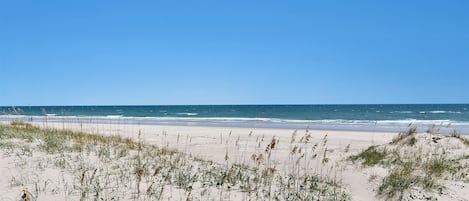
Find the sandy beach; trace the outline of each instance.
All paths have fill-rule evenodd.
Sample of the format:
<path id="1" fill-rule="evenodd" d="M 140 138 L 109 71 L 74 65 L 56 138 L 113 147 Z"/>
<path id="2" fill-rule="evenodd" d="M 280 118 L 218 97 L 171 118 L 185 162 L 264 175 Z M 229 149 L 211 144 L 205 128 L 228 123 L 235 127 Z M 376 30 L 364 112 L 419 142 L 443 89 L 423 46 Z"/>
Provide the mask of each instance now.
<path id="1" fill-rule="evenodd" d="M 186 1 L 85 1 L 0 1 L 0 67 L 2 75 L 0 86 L 0 201 L 395 201 L 469 201 L 469 11 L 469 1 L 344 1 Z"/>
<path id="2" fill-rule="evenodd" d="M 177 151 L 188 155 L 192 158 L 197 158 L 213 162 L 227 167 L 240 164 L 250 167 L 256 167 L 256 161 L 252 158 L 266 152 L 273 141 L 276 147 L 269 152 L 269 166 L 274 167 L 276 172 L 283 174 L 292 171 L 292 154 L 295 146 L 304 149 L 302 157 L 309 158 L 303 162 L 304 168 L 298 169 L 299 172 L 338 179 L 348 195 L 350 200 L 386 200 L 385 196 L 377 196 L 377 186 L 379 186 L 379 178 L 384 178 L 391 171 L 390 166 L 377 166 L 365 167 L 350 161 L 350 156 L 355 155 L 372 146 L 385 146 L 387 150 L 393 148 L 389 143 L 397 137 L 397 133 L 380 132 L 310 130 L 226 127 L 167 126 L 149 125 L 115 124 L 58 123 L 34 123 L 34 125 L 43 128 L 51 128 L 59 130 L 71 130 L 86 133 L 101 134 L 107 136 L 119 136 L 163 148 Z M 423 200 L 429 195 L 442 200 L 449 198 L 453 200 L 468 200 L 465 195 L 469 193 L 467 180 L 462 179 L 455 182 L 444 180 L 450 188 L 441 194 L 416 191 L 412 195 L 415 200 Z M 468 156 L 469 148 L 455 139 L 451 139 L 438 144 L 439 149 L 444 149 L 452 156 Z M 435 150 L 427 147 L 431 145 L 431 136 L 420 134 L 416 134 L 419 143 L 414 150 L 424 150 L 422 154 L 427 155 Z M 1 166 L 2 178 L 10 178 L 14 175 L 12 158 L 4 157 Z M 11 189 L 2 197 L 14 199 L 19 195 L 19 187 L 11 188 L 11 180 L 7 179 L 0 182 L 0 189 Z M 229 200 L 246 200 L 246 197 L 232 196 L 224 199 Z M 178 197 L 171 195 L 168 199 L 185 200 L 184 196 Z M 60 174 L 51 170 L 49 177 L 56 177 Z M 53 196 L 44 196 L 53 200 L 61 200 Z M 395 147 L 404 147 L 404 153 L 407 148 L 403 144 Z M 320 151 L 313 155 L 315 148 Z M 463 162 L 467 167 L 467 159 Z M 25 171 L 34 171 L 33 168 Z M 210 198 L 216 200 L 221 198 Z M 2 122 L 3 125 L 9 122 Z M 317 157 L 317 153 L 322 156 Z"/>
<path id="3" fill-rule="evenodd" d="M 132 124 L 122 124 L 68 123 L 33 123 L 34 125 L 45 128 L 49 128 L 62 129 L 109 135 L 118 135 L 124 137 L 129 137 L 136 140 L 140 131 L 141 137 L 145 142 L 165 147 L 174 148 L 183 151 L 187 151 L 196 156 L 219 162 L 223 162 L 226 150 L 232 153 L 236 153 L 240 150 L 234 150 L 236 141 L 242 147 L 242 151 L 251 152 L 256 146 L 256 139 L 264 139 L 263 141 L 269 141 L 274 137 L 279 140 L 278 149 L 279 155 L 288 154 L 288 150 L 293 133 L 296 131 L 298 136 L 302 136 L 306 130 L 265 128 L 222 127 L 181 126 L 140 125 Z M 373 145 L 389 142 L 398 133 L 385 132 L 349 131 L 325 130 L 308 130 L 311 134 L 312 144 L 321 142 L 325 135 L 327 135 L 329 149 L 334 150 L 343 149 L 350 144 L 350 151 L 358 151 Z"/>

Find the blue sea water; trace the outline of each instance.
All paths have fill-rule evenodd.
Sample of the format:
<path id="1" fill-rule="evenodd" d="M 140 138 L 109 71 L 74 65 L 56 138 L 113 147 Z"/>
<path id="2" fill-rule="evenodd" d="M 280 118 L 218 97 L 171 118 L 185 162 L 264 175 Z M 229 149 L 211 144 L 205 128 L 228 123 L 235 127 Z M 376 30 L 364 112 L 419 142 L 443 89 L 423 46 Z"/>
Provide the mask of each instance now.
<path id="1" fill-rule="evenodd" d="M 254 127 L 293 128 L 334 129 L 380 131 L 400 131 L 409 127 L 409 125 L 416 126 L 421 130 L 425 130 L 431 127 L 437 128 L 440 132 L 451 132 L 455 130 L 461 133 L 469 133 L 469 104 L 386 104 L 384 105 L 189 105 L 167 106 L 33 106 L 11 107 L 0 107 L 0 120 L 21 119 L 27 121 L 53 121 L 60 122 L 65 121 L 78 122 L 115 123 L 128 123 L 166 125 L 232 126 Z"/>

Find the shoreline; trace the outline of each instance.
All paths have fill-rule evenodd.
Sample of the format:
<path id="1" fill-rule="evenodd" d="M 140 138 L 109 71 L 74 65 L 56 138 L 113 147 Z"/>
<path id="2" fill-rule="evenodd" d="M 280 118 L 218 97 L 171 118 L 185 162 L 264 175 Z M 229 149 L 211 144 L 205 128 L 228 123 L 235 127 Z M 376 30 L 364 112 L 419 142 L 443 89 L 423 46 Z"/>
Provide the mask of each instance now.
<path id="1" fill-rule="evenodd" d="M 370 132 L 403 132 L 412 127 L 416 127 L 419 132 L 433 131 L 432 133 L 450 134 L 455 132 L 465 135 L 469 135 L 469 122 L 458 122 L 447 120 L 417 120 L 413 119 L 401 120 L 378 120 L 374 121 L 368 120 L 346 120 L 342 119 L 330 120 L 326 119 L 322 120 L 300 120 L 282 119 L 260 118 L 228 118 L 218 117 L 214 118 L 192 117 L 136 117 L 110 116 L 38 116 L 16 115 L 0 115 L 0 122 L 21 121 L 31 123 L 42 123 L 46 122 L 63 123 L 83 123 L 106 124 L 128 124 L 166 126 L 190 126 L 213 127 L 253 128 L 278 129 L 300 129 L 323 130 Z"/>
<path id="2" fill-rule="evenodd" d="M 304 128 L 300 128 L 278 127 L 258 127 L 236 126 L 226 126 L 216 125 L 212 126 L 198 125 L 184 125 L 162 124 L 147 124 L 125 123 L 110 123 L 102 122 L 98 123 L 94 123 L 64 122 L 46 122 L 48 123 L 40 122 L 23 122 L 28 123 L 35 125 L 46 124 L 56 125 L 58 124 L 62 125 L 64 123 L 68 125 L 82 124 L 85 125 L 102 125 L 100 126 L 109 125 L 118 125 L 139 126 L 143 126 L 166 127 L 179 127 L 183 128 L 208 129 L 212 128 L 217 129 L 232 129 L 255 130 L 285 130 L 292 131 L 296 130 L 301 131 L 307 130 L 317 132 L 326 132 L 330 131 L 337 132 L 342 132 L 365 133 L 379 133 L 396 134 L 400 131 L 393 131 L 371 130 L 361 130 L 339 129 L 341 128 L 335 129 L 326 129 Z M 8 121 L 0 120 L 0 124 L 8 125 L 13 121 Z M 55 126 L 53 127 L 55 128 L 61 129 Z"/>
<path id="3" fill-rule="evenodd" d="M 264 153 L 266 158 L 270 143 L 275 142 L 275 148 L 269 153 L 264 165 L 274 168 L 278 175 L 287 176 L 292 170 L 292 165 L 300 161 L 292 158 L 294 147 L 299 146 L 303 151 L 294 156 L 302 158 L 301 153 L 306 154 L 299 166 L 298 174 L 317 175 L 327 178 L 334 178 L 339 175 L 339 180 L 350 196 L 351 200 L 361 200 L 365 201 L 380 200 L 380 197 L 376 197 L 379 180 L 385 178 L 392 169 L 392 165 L 387 167 L 379 166 L 365 167 L 350 161 L 350 157 L 363 152 L 371 147 L 381 147 L 385 150 L 393 148 L 396 152 L 402 152 L 403 157 L 407 156 L 406 150 L 420 155 L 410 156 L 408 160 L 426 156 L 443 147 L 447 150 L 450 157 L 466 156 L 468 149 L 463 147 L 458 138 L 448 138 L 443 135 L 428 134 L 418 133 L 415 137 L 419 143 L 412 148 L 404 144 L 392 145 L 391 142 L 398 136 L 398 132 L 364 131 L 349 131 L 302 129 L 272 128 L 211 127 L 207 126 L 179 126 L 157 125 L 119 124 L 77 123 L 54 122 L 33 122 L 32 125 L 42 128 L 77 131 L 83 133 L 129 138 L 135 142 L 151 145 L 155 145 L 164 150 L 174 150 L 179 153 L 184 153 L 195 161 L 199 159 L 220 165 L 227 168 L 239 165 L 250 168 L 259 167 L 253 157 Z M 448 182 L 449 190 L 443 199 L 448 198 L 460 198 L 468 193 L 467 183 L 456 181 L 449 181 L 445 180 L 441 182 Z M 424 198 L 429 192 L 411 191 L 412 194 Z M 435 135 L 445 139 L 436 145 L 431 141 Z M 454 191 L 458 185 L 462 186 L 462 191 Z M 7 125 L 11 122 L 0 121 L 0 125 Z M 35 172 L 35 169 L 26 169 L 28 173 Z M 246 200 L 239 197 L 227 200 Z M 4 177 L 11 177 L 8 172 L 4 173 Z M 430 196 L 442 196 L 431 192 Z M 53 173 L 51 178 L 61 174 Z M 5 161 L 7 168 L 11 162 Z M 2 185 L 7 186 L 8 182 L 0 183 Z M 317 159 L 314 153 L 318 154 Z"/>

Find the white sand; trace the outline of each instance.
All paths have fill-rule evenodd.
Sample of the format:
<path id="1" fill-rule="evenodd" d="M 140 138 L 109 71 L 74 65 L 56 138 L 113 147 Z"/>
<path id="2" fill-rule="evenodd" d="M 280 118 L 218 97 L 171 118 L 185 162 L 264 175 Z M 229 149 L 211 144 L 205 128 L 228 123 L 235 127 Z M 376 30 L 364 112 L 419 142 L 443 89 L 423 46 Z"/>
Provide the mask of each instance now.
<path id="1" fill-rule="evenodd" d="M 280 167 L 288 163 L 289 148 L 292 135 L 295 129 L 252 128 L 230 127 L 210 127 L 188 126 L 172 126 L 117 124 L 97 124 L 61 123 L 37 123 L 36 126 L 61 129 L 67 129 L 86 132 L 114 135 L 119 135 L 125 137 L 130 137 L 137 140 L 139 131 L 141 132 L 141 137 L 146 143 L 155 144 L 164 147 L 175 148 L 201 158 L 212 160 L 218 163 L 225 163 L 225 156 L 228 151 L 230 162 L 243 163 L 249 163 L 251 154 L 257 149 L 264 150 L 267 143 L 274 137 L 280 139 L 274 155 L 276 161 L 280 162 Z M 329 156 L 331 163 L 342 160 L 352 153 L 356 153 L 372 145 L 385 143 L 390 141 L 397 133 L 377 132 L 349 131 L 331 131 L 311 130 L 312 137 L 311 144 L 321 143 L 327 133 L 327 148 L 332 151 Z M 375 200 L 373 186 L 368 184 L 368 177 L 354 169 L 346 168 L 343 172 L 343 181 L 350 189 L 353 200 Z M 297 141 L 304 135 L 305 130 L 297 130 Z M 264 141 L 259 148 L 255 141 L 263 137 Z M 345 148 L 350 144 L 350 153 L 344 153 Z M 236 142 L 239 137 L 239 148 L 236 148 Z"/>
<path id="2" fill-rule="evenodd" d="M 230 148 L 229 153 L 236 153 L 235 146 L 238 137 L 239 141 L 240 150 L 248 153 L 252 153 L 252 149 L 256 149 L 256 138 L 264 138 L 265 145 L 274 137 L 279 139 L 278 154 L 288 154 L 288 150 L 294 129 L 254 128 L 230 127 L 212 127 L 190 126 L 172 126 L 123 124 L 111 124 L 61 123 L 35 123 L 37 126 L 50 128 L 63 129 L 110 135 L 118 135 L 124 137 L 129 137 L 137 140 L 139 131 L 140 131 L 142 140 L 148 143 L 189 152 L 196 156 L 222 163 L 224 159 L 227 148 L 227 144 Z M 343 150 L 350 144 L 350 152 L 356 152 L 373 145 L 389 142 L 398 133 L 382 132 L 348 131 L 327 130 L 310 130 L 312 137 L 312 143 L 320 143 L 326 134 L 328 140 L 327 144 L 330 150 Z M 297 130 L 297 139 L 304 135 L 305 130 Z"/>
<path id="3" fill-rule="evenodd" d="M 118 135 L 138 140 L 140 131 L 143 142 L 180 150 L 197 157 L 214 161 L 221 164 L 226 163 L 225 158 L 228 152 L 229 163 L 251 163 L 250 156 L 257 151 L 265 149 L 265 145 L 269 143 L 273 137 L 280 140 L 273 155 L 279 169 L 287 169 L 289 164 L 288 156 L 291 149 L 291 142 L 294 129 L 250 128 L 228 127 L 171 126 L 116 124 L 91 124 L 69 123 L 35 123 L 36 126 L 51 128 L 64 129 L 109 135 Z M 370 175 L 385 175 L 387 170 L 380 168 L 369 168 L 365 170 L 352 165 L 344 160 L 349 156 L 358 152 L 370 146 L 388 143 L 398 133 L 378 132 L 344 131 L 337 131 L 311 130 L 311 146 L 323 143 L 324 136 L 327 135 L 327 145 L 329 165 L 341 168 L 340 177 L 351 195 L 353 200 L 366 201 L 380 200 L 384 198 L 377 198 L 375 190 L 377 183 L 369 180 Z M 8 171 L 4 171 L 7 165 L 0 160 L 1 178 L 7 178 Z M 296 142 L 305 134 L 306 130 L 297 130 Z M 463 193 L 468 193 L 467 184 L 462 184 Z"/>

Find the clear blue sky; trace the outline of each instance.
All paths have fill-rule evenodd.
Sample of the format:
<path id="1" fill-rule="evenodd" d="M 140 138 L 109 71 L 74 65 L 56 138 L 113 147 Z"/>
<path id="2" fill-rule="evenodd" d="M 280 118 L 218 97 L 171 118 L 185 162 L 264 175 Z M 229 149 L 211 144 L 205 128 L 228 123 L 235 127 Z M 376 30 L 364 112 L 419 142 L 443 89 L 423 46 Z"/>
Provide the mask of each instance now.
<path id="1" fill-rule="evenodd" d="M 46 1 L 6 0 L 0 2 L 0 105 L 63 105 L 158 104 L 322 104 L 391 103 L 469 103 L 469 1 L 407 1 L 241 1 L 202 1 Z"/>

